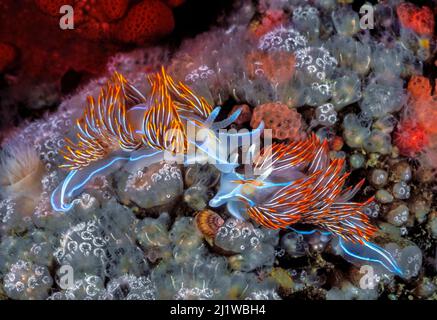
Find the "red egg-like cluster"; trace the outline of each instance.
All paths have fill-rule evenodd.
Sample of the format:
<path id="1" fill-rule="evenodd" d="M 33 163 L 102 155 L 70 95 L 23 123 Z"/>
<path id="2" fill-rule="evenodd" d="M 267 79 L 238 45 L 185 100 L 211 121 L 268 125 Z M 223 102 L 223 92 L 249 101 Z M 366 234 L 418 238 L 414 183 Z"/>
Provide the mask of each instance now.
<path id="1" fill-rule="evenodd" d="M 75 30 L 84 38 L 95 40 L 114 40 L 127 43 L 141 43 L 154 40 L 167 35 L 174 29 L 174 19 L 171 7 L 179 5 L 184 1 L 174 1 L 144 0 L 131 6 L 130 0 L 71 0 L 67 1 L 61 0 L 35 0 L 36 4 L 41 11 L 52 16 L 61 17 L 60 11 L 61 5 L 71 5 L 74 10 L 74 16 Z"/>
<path id="2" fill-rule="evenodd" d="M 123 42 L 140 43 L 149 40 L 154 40 L 170 33 L 173 29 L 175 24 L 172 11 L 165 3 L 157 0 L 146 0 L 132 7 L 127 16 L 118 23 L 112 26 L 112 33 L 116 39 Z"/>
<path id="3" fill-rule="evenodd" d="M 141 44 L 156 40 L 169 34 L 173 29 L 175 24 L 172 9 L 184 1 L 146 0 L 25 0 L 19 2 L 12 0 L 3 0 L 0 13 L 0 73 L 8 72 L 10 84 L 19 83 L 22 91 L 34 83 L 54 83 L 60 88 L 61 79 L 69 71 L 77 72 L 80 76 L 90 77 L 100 74 L 105 70 L 108 57 L 119 51 L 124 43 Z M 68 23 L 73 22 L 74 29 L 60 29 L 60 20 L 69 12 L 61 9 L 65 4 L 73 7 L 73 19 L 66 18 Z"/>
<path id="4" fill-rule="evenodd" d="M 54 16 L 58 16 L 60 13 L 60 8 L 64 5 L 73 5 L 74 1 L 72 0 L 35 0 L 35 4 L 43 11 L 48 14 Z"/>
<path id="5" fill-rule="evenodd" d="M 405 120 L 400 122 L 395 133 L 394 140 L 396 145 L 399 149 L 400 153 L 404 155 L 413 157 L 419 153 L 424 149 L 428 142 L 428 136 L 424 128 L 419 124 L 414 121 L 409 120 Z"/>

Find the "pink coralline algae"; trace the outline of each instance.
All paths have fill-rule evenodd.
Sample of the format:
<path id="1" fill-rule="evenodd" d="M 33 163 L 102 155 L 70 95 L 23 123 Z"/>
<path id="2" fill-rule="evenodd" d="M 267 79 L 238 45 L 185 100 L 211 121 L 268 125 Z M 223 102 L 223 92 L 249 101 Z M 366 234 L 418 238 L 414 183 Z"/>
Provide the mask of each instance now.
<path id="1" fill-rule="evenodd" d="M 300 114 L 294 109 L 290 108 L 286 105 L 278 102 L 274 103 L 268 103 L 257 106 L 254 110 L 250 124 L 252 128 L 257 128 L 261 121 L 264 121 L 266 129 L 272 129 L 272 137 L 281 140 L 287 139 L 294 140 L 299 140 L 303 137 L 302 126 L 302 119 Z"/>

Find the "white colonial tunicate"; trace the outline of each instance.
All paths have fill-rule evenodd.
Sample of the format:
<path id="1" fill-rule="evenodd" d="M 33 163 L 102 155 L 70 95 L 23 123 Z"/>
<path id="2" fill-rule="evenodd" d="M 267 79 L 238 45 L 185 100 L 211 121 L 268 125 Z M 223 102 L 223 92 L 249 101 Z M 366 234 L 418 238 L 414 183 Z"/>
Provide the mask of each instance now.
<path id="1" fill-rule="evenodd" d="M 394 184 L 392 190 L 394 197 L 398 199 L 408 199 L 410 196 L 411 189 L 409 185 L 405 182 L 403 181 L 401 181 Z"/>
<path id="2" fill-rule="evenodd" d="M 401 226 L 407 223 L 409 216 L 409 211 L 408 207 L 404 204 L 403 205 L 402 203 L 397 205 L 391 210 L 387 213 L 387 221 L 392 224 L 396 226 Z"/>
<path id="3" fill-rule="evenodd" d="M 129 274 L 125 274 L 125 275 L 115 278 L 108 283 L 107 288 L 108 293 L 116 300 L 156 300 L 156 289 L 154 283 L 150 279 L 150 277 L 140 276 L 142 277 L 137 277 Z"/>
<path id="4" fill-rule="evenodd" d="M 299 32 L 291 28 L 286 28 L 281 26 L 267 33 L 260 38 L 258 44 L 258 48 L 265 51 L 269 52 L 280 51 L 293 52 L 298 49 L 303 48 L 307 46 L 307 38 L 299 33 Z"/>
<path id="5" fill-rule="evenodd" d="M 105 234 L 103 229 L 99 223 L 98 219 L 94 218 L 94 219 L 75 225 L 66 231 L 62 236 L 58 247 L 54 253 L 55 258 L 59 265 L 69 265 L 73 267 L 76 277 L 83 274 L 91 273 L 103 276 L 105 273 L 107 258 L 106 246 L 110 240 L 109 236 Z"/>
<path id="6" fill-rule="evenodd" d="M 325 126 L 333 126 L 337 121 L 337 113 L 334 108 L 333 104 L 329 103 L 326 103 L 316 108 L 316 119 L 317 123 L 318 123 Z"/>
<path id="7" fill-rule="evenodd" d="M 105 288 L 103 279 L 101 277 L 91 274 L 85 274 L 82 278 L 74 280 L 73 284 L 67 288 L 63 290 L 54 293 L 47 299 L 52 300 L 111 300 L 113 297 Z"/>
<path id="8" fill-rule="evenodd" d="M 320 30 L 319 29 L 320 25 L 319 12 L 317 8 L 307 5 L 304 6 L 300 6 L 294 9 L 292 19 L 293 23 L 297 30 L 306 35 L 307 38 L 311 41 L 318 40 Z"/>
<path id="9" fill-rule="evenodd" d="M 378 119 L 390 113 L 398 111 L 403 107 L 405 100 L 405 95 L 403 87 L 400 85 L 388 85 L 376 83 L 370 83 L 364 88 L 363 93 L 363 99 L 359 103 L 360 106 L 363 113 L 370 118 Z"/>
<path id="10" fill-rule="evenodd" d="M 47 267 L 34 264 L 23 260 L 19 260 L 12 265 L 8 273 L 4 277 L 4 288 L 7 295 L 12 299 L 27 300 L 38 300 L 45 299 L 48 295 L 53 282 L 52 278 Z"/>
<path id="11" fill-rule="evenodd" d="M 183 181 L 181 172 L 177 165 L 171 163 L 163 162 L 154 164 L 131 173 L 125 172 L 121 178 L 117 190 L 119 196 L 127 203 L 132 202 L 142 208 L 146 209 L 168 204 L 172 203 L 183 193 Z"/>

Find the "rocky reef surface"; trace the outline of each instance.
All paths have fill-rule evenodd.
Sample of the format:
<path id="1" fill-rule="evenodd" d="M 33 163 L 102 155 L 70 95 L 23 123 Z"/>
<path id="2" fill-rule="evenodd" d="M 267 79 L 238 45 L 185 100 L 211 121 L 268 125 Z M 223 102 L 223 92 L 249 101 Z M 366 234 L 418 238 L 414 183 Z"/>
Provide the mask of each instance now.
<path id="1" fill-rule="evenodd" d="M 434 16 L 431 5 L 417 6 L 407 2 L 391 0 L 366 7 L 374 16 L 363 23 L 362 2 L 326 0 L 261 1 L 237 1 L 233 12 L 208 31 L 185 41 L 176 49 L 158 46 L 113 55 L 101 78 L 91 80 L 65 99 L 53 112 L 8 132 L 3 141 L 0 158 L 0 299 L 394 299 L 437 299 L 437 208 L 436 204 L 437 130 L 433 125 L 437 120 L 437 92 L 433 91 L 435 60 Z M 329 141 L 331 159 L 344 158 L 351 184 L 367 179 L 356 199 L 360 201 L 376 196 L 365 212 L 378 228 L 377 241 L 393 254 L 406 273 L 403 278 L 372 269 L 340 254 L 335 239 L 322 233 L 303 234 L 290 230 L 270 230 L 251 221 L 236 220 L 224 207 L 210 209 L 207 204 L 219 188 L 220 172 L 210 164 L 181 165 L 165 161 L 133 172 L 123 168 L 112 174 L 95 177 L 67 213 L 54 212 L 50 204 L 50 195 L 68 173 L 58 166 L 64 162 L 60 151 L 65 145 L 64 138 L 74 135 L 74 123 L 82 114 L 87 96 L 98 96 L 100 89 L 116 70 L 146 93 L 146 73 L 159 70 L 162 65 L 175 79 L 183 82 L 213 105 L 222 105 L 223 118 L 238 106 L 243 112 L 230 128 L 256 128 L 262 120 L 272 132 L 274 141 L 288 142 L 304 138 L 312 132 Z"/>

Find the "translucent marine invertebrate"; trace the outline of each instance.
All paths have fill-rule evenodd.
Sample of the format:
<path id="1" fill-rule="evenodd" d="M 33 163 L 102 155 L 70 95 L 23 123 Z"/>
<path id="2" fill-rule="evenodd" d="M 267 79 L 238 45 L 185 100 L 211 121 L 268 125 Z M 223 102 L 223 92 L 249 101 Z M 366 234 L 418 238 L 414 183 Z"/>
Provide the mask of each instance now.
<path id="1" fill-rule="evenodd" d="M 82 118 L 76 122 L 77 129 L 76 142 L 66 138 L 67 145 L 64 151 L 66 162 L 63 167 L 71 170 L 64 181 L 53 193 L 51 197 L 52 207 L 57 211 L 67 211 L 73 205 L 68 202 L 83 190 L 87 183 L 98 175 L 108 174 L 127 163 L 131 165 L 129 170 L 137 170 L 164 159 L 164 156 L 185 155 L 184 159 L 171 159 L 192 162 L 211 159 L 220 170 L 229 171 L 237 165 L 229 162 L 226 152 L 217 152 L 217 146 L 228 141 L 232 137 L 237 140 L 236 149 L 244 137 L 255 137 L 262 130 L 263 124 L 251 133 L 217 135 L 218 130 L 229 125 L 239 116 L 240 112 L 235 112 L 227 119 L 213 123 L 221 108 L 213 109 L 204 98 L 196 96 L 190 89 L 181 82 L 177 83 L 162 69 L 159 73 L 149 76 L 150 94 L 146 97 L 117 72 L 113 78 L 101 92 L 97 100 L 90 97 Z M 200 154 L 193 149 L 189 150 L 190 146 L 201 150 Z M 202 134 L 195 134 L 196 127 Z M 188 133 L 189 126 L 195 132 Z"/>
<path id="2" fill-rule="evenodd" d="M 150 218 L 146 218 L 136 225 L 135 229 L 136 239 L 141 247 L 143 248 L 146 253 L 147 258 L 152 262 L 154 262 L 158 259 L 168 256 L 171 243 L 168 232 L 168 226 L 170 218 L 167 213 L 163 213 L 156 219 Z"/>
<path id="3" fill-rule="evenodd" d="M 302 83 L 306 85 L 308 91 L 305 98 L 307 105 L 315 106 L 325 103 L 332 95 L 333 83 L 332 78 L 338 63 L 337 61 L 326 48 L 322 47 L 313 46 L 300 49 L 295 52 L 296 62 L 296 77 L 301 79 Z"/>
<path id="4" fill-rule="evenodd" d="M 259 39 L 258 44 L 258 48 L 264 51 L 269 52 L 279 51 L 294 52 L 295 50 L 303 48 L 307 46 L 307 38 L 299 33 L 299 32 L 291 28 L 286 28 L 281 26 L 267 33 Z"/>
<path id="5" fill-rule="evenodd" d="M 19 259 L 15 264 L 13 264 L 4 279 L 4 287 L 8 296 L 13 299 L 26 300 L 40 300 L 46 298 L 53 282 L 47 267 L 33 264 Z"/>
<path id="6" fill-rule="evenodd" d="M 214 166 L 207 164 L 203 165 L 195 164 L 188 167 L 185 172 L 185 183 L 186 189 L 183 198 L 187 205 L 193 209 L 197 211 L 205 209 L 209 200 L 213 196 L 211 189 L 219 182 L 220 176 L 220 172 Z"/>
<path id="7" fill-rule="evenodd" d="M 319 33 L 320 22 L 319 15 L 317 8 L 307 5 L 303 6 L 299 6 L 293 10 L 293 15 L 292 19 L 294 24 L 299 31 L 304 34 L 307 35 L 310 40 L 318 39 Z"/>
<path id="8" fill-rule="evenodd" d="M 248 177 L 235 172 L 222 174 L 220 190 L 210 202 L 211 207 L 215 207 L 226 204 L 229 212 L 238 219 L 249 217 L 267 228 L 276 229 L 291 228 L 295 224 L 312 225 L 339 238 L 340 246 L 347 254 L 359 257 L 363 260 L 370 261 L 381 264 L 393 273 L 402 274 L 395 260 L 383 249 L 369 241 L 377 229 L 370 223 L 370 219 L 364 214 L 364 209 L 373 199 L 362 202 L 348 202 L 358 191 L 364 182 L 362 179 L 355 187 L 343 188 L 349 173 L 342 174 L 345 159 L 339 159 L 329 160 L 327 140 L 321 141 L 313 134 L 309 139 L 288 144 L 275 144 L 269 149 L 265 149 L 255 157 L 254 166 L 255 172 L 262 173 L 258 176 Z M 305 233 L 318 232 L 314 229 Z"/>
<path id="9" fill-rule="evenodd" d="M 102 227 L 96 218 L 73 226 L 62 235 L 59 246 L 54 252 L 54 256 L 59 265 L 71 265 L 77 274 L 86 274 L 92 272 L 99 275 L 104 275 L 106 262 L 108 253 L 107 254 L 106 248 L 110 239 L 105 235 Z"/>
<path id="10" fill-rule="evenodd" d="M 68 287 L 67 289 L 53 293 L 48 299 L 51 300 L 107 300 L 113 298 L 110 292 L 107 291 L 104 286 L 104 282 L 101 277 L 91 274 L 87 274 L 79 279 L 75 279 L 73 284 Z"/>
<path id="11" fill-rule="evenodd" d="M 333 11 L 331 14 L 332 20 L 336 30 L 338 34 L 350 36 L 353 35 L 359 31 L 360 26 L 359 21 L 359 17 L 358 13 L 354 11 L 349 7 L 345 6 Z"/>
<path id="12" fill-rule="evenodd" d="M 330 78 L 338 63 L 328 50 L 322 47 L 306 47 L 300 49 L 296 51 L 296 68 L 302 71 L 305 76 L 305 81 L 309 83 L 315 82 L 322 83 Z"/>
<path id="13" fill-rule="evenodd" d="M 152 208 L 157 206 L 168 205 L 172 204 L 183 192 L 183 182 L 180 170 L 177 165 L 165 162 L 153 164 L 136 172 L 132 173 L 121 171 L 117 183 L 118 186 L 117 193 L 123 203 L 128 203 L 132 202 L 142 208 Z"/>
<path id="14" fill-rule="evenodd" d="M 24 215 L 31 215 L 33 212 L 39 200 L 42 189 L 41 179 L 44 173 L 44 167 L 39 158 L 37 153 L 31 146 L 24 144 L 18 144 L 14 145 L 6 145 L 0 154 L 0 194 L 7 198 L 15 199 L 19 204 L 19 211 Z"/>
<path id="15" fill-rule="evenodd" d="M 246 272 L 254 270 L 263 266 L 272 266 L 275 258 L 275 251 L 274 246 L 278 245 L 278 231 L 267 229 L 255 226 L 249 221 L 244 221 L 233 218 L 228 219 L 219 229 L 214 239 L 214 246 L 229 253 L 236 253 L 229 260 L 230 266 L 233 270 L 237 270 Z"/>
<path id="16" fill-rule="evenodd" d="M 316 108 L 316 120 L 317 124 L 320 124 L 326 126 L 331 126 L 335 124 L 337 120 L 337 113 L 334 109 L 334 105 L 330 103 L 326 103 Z"/>
<path id="17" fill-rule="evenodd" d="M 143 277 L 145 276 L 138 277 L 128 274 L 126 274 L 118 278 L 112 280 L 107 286 L 107 290 L 111 295 L 114 299 L 121 300 L 156 300 L 156 291 L 155 284 L 151 281 L 149 277 Z"/>

